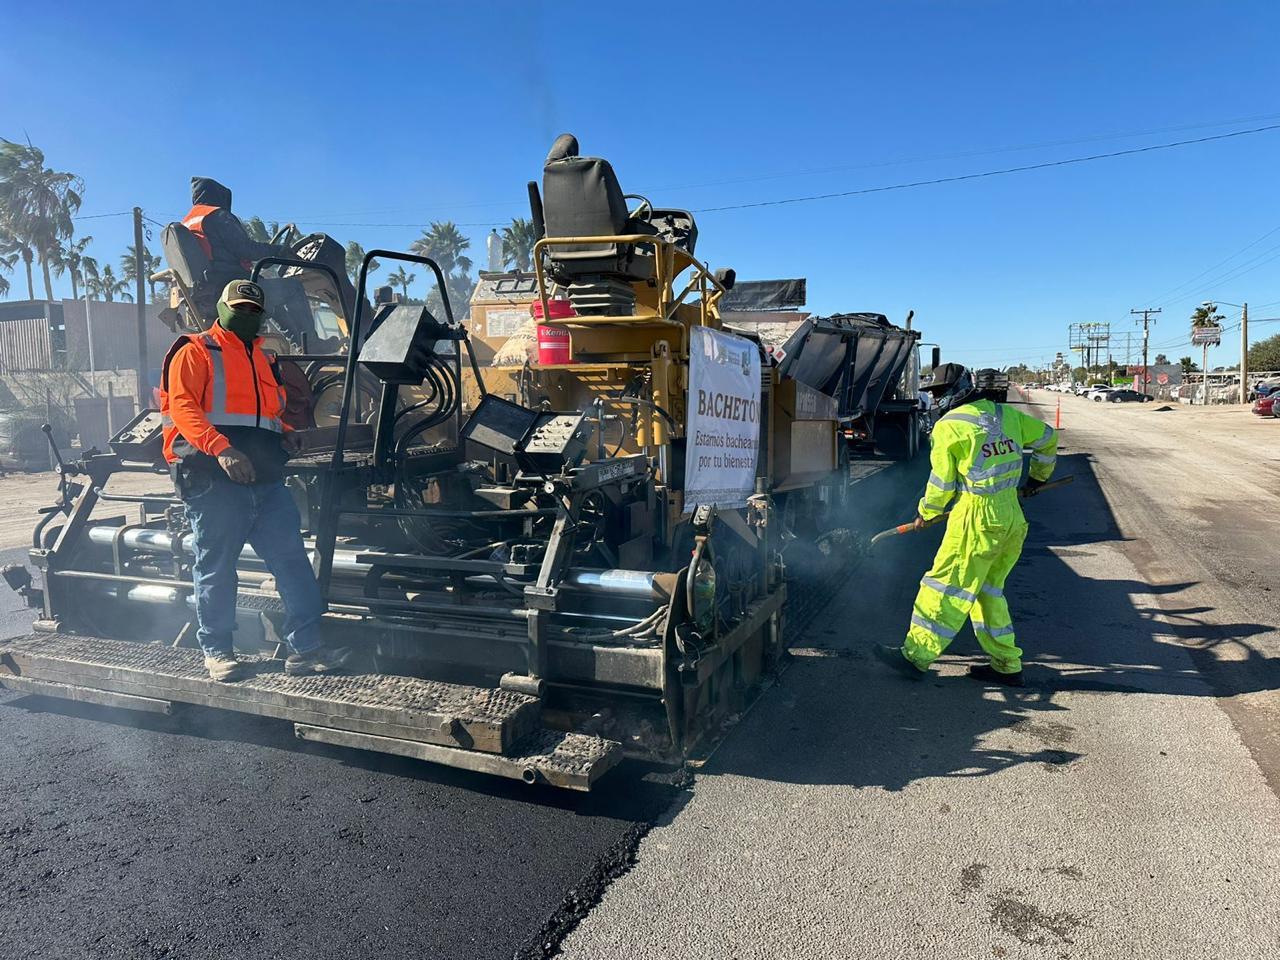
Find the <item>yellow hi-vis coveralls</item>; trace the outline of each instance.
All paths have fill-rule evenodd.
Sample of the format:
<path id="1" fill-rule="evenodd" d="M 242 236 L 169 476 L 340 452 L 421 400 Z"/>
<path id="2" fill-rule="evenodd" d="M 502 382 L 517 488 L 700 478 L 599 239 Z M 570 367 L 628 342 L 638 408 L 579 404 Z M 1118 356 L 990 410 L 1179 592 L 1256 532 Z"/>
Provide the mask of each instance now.
<path id="1" fill-rule="evenodd" d="M 917 512 L 927 521 L 943 512 L 954 496 L 959 495 L 931 569 L 923 578 L 913 608 L 910 627 L 901 652 L 922 671 L 941 655 L 969 616 L 977 639 L 996 670 L 1008 674 L 1021 670 L 1021 656 L 1003 589 L 1007 578 L 1020 555 L 1028 527 L 1020 506 L 1018 491 L 1025 447 L 1031 449 L 1030 477 L 1045 482 L 1054 470 L 1058 439 L 1056 431 L 1047 424 L 1008 405 L 980 400 L 959 406 L 939 419 L 932 434 L 931 473 Z"/>

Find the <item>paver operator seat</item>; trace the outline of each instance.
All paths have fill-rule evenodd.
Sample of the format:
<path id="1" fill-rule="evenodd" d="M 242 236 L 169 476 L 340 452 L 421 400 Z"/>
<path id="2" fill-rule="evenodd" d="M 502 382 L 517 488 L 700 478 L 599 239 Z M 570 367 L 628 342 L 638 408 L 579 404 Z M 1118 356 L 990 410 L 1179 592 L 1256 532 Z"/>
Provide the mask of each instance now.
<path id="1" fill-rule="evenodd" d="M 218 292 L 213 292 L 211 301 L 206 291 L 213 291 L 213 283 L 206 283 L 206 273 L 213 263 L 196 238 L 183 224 L 175 222 L 167 225 L 162 232 L 161 241 L 165 262 L 192 294 L 192 303 L 202 319 L 209 320 L 217 316 L 214 307 Z"/>
<path id="2" fill-rule="evenodd" d="M 624 194 L 611 164 L 603 158 L 580 156 L 577 138 L 564 133 L 554 143 L 544 165 L 542 204 L 547 238 L 569 237 L 650 235 L 674 242 L 692 255 L 698 233 L 691 213 L 683 210 L 656 210 L 648 200 L 638 195 Z M 645 243 L 554 245 L 548 249 L 549 271 L 555 281 L 567 289 L 578 313 L 628 314 L 635 300 L 629 284 L 650 279 L 654 272 L 654 248 L 646 244 Z M 635 210 L 628 210 L 627 199 L 640 200 Z"/>

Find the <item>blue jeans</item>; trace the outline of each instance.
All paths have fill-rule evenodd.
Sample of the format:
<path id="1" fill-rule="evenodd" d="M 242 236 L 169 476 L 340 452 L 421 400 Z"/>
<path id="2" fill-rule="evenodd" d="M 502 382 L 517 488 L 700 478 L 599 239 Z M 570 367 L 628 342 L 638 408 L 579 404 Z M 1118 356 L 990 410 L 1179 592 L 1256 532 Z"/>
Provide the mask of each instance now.
<path id="1" fill-rule="evenodd" d="M 296 653 L 305 654 L 320 646 L 319 625 L 325 606 L 301 537 L 299 511 L 283 483 L 241 484 L 233 482 L 218 469 L 194 481 L 182 496 L 193 531 L 195 602 L 198 625 L 197 638 L 206 655 L 231 653 L 236 625 L 237 561 L 246 542 L 270 570 L 287 611 L 284 623 L 285 640 Z"/>

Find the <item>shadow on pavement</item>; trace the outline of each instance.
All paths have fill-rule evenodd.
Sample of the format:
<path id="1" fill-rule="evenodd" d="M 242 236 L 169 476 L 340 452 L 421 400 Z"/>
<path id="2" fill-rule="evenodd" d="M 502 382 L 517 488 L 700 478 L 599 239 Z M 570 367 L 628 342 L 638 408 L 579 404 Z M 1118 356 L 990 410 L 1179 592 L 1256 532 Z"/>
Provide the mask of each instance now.
<path id="1" fill-rule="evenodd" d="M 898 790 L 921 778 L 984 776 L 1027 762 L 1054 767 L 1077 760 L 1067 706 L 1055 701 L 1055 694 L 1069 691 L 1223 697 L 1250 691 L 1280 688 L 1280 658 L 1266 657 L 1246 641 L 1276 629 L 1271 623 L 1213 623 L 1213 609 L 1178 601 L 1196 581 L 1150 584 L 1131 579 L 1082 576 L 1072 565 L 1101 572 L 1117 551 L 1097 549 L 1124 539 L 1086 455 L 1060 456 L 1058 475 L 1075 474 L 1075 484 L 1023 504 L 1031 526 L 1023 559 L 1007 588 L 1025 657 L 1026 686 L 1017 690 L 984 686 L 961 675 L 932 673 L 920 682 L 899 678 L 870 656 L 874 644 L 900 644 L 917 586 L 941 538 L 941 530 L 889 539 L 877 547 L 796 642 L 794 665 L 732 735 L 705 771 L 800 783 L 843 784 Z M 942 662 L 981 662 L 981 650 L 966 625 Z M 1016 735 L 999 737 L 999 747 L 986 744 L 989 734 L 1007 728 Z M 911 515 L 914 500 L 904 500 L 897 509 L 904 519 Z M 1219 651 L 1242 659 L 1219 660 Z"/>

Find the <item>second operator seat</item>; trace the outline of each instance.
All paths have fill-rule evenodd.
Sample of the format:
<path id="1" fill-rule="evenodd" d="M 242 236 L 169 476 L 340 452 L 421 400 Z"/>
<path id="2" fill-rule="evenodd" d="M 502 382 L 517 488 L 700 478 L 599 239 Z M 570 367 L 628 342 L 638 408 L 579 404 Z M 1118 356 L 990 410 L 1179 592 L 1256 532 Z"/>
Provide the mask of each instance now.
<path id="1" fill-rule="evenodd" d="M 641 234 L 657 235 L 658 229 L 645 217 L 633 216 L 611 165 L 606 159 L 579 156 L 578 140 L 569 133 L 556 139 L 544 165 L 543 200 L 547 238 L 617 236 Z M 651 246 L 632 244 L 581 244 L 550 246 L 547 252 L 551 277 L 565 289 L 579 314 L 627 315 L 634 312 L 635 296 L 630 283 L 651 279 L 654 273 L 654 252 Z"/>

